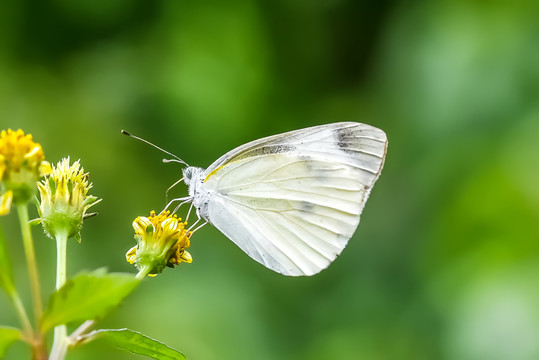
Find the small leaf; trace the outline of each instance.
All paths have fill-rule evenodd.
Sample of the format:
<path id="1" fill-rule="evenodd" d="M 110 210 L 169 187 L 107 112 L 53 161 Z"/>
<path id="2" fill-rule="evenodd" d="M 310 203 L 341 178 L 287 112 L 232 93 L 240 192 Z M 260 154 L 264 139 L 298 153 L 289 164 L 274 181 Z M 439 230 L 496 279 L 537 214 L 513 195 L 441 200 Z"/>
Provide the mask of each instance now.
<path id="1" fill-rule="evenodd" d="M 43 332 L 44 332 L 57 325 L 69 323 L 74 321 L 87 320 L 99 318 L 104 316 L 121 302 L 140 282 L 132 274 L 116 273 L 107 273 L 101 269 L 88 273 L 81 274 L 72 279 L 67 281 L 63 287 L 51 295 L 47 308 L 44 313 L 41 326 Z"/>
<path id="2" fill-rule="evenodd" d="M 19 329 L 8 327 L 0 326 L 0 358 L 4 357 L 10 345 L 21 338 L 21 333 Z"/>
<path id="3" fill-rule="evenodd" d="M 0 286 L 6 290 L 10 295 L 14 289 L 13 282 L 13 278 L 11 262 L 9 257 L 9 253 L 8 253 L 4 235 L 2 230 L 0 228 Z"/>
<path id="4" fill-rule="evenodd" d="M 117 347 L 135 354 L 144 355 L 160 360 L 186 360 L 186 358 L 181 352 L 138 332 L 127 329 L 102 329 L 91 332 L 81 338 L 86 338 L 90 341 L 96 339 L 101 338 L 105 339 Z"/>
<path id="5" fill-rule="evenodd" d="M 40 224 L 42 220 L 40 219 L 42 218 L 35 218 L 37 219 L 30 220 L 28 224 L 31 226 L 35 226 Z"/>

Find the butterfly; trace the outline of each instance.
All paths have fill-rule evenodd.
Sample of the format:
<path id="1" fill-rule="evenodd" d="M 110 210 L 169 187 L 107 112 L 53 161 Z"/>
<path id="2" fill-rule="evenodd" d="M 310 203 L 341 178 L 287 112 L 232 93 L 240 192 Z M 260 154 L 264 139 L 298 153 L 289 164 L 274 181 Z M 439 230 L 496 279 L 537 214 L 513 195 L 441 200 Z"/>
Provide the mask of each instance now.
<path id="1" fill-rule="evenodd" d="M 253 259 L 272 270 L 288 276 L 309 276 L 317 273 L 329 266 L 342 251 L 360 223 L 360 216 L 374 184 L 382 171 L 388 144 L 386 134 L 376 127 L 354 122 L 340 122 L 301 129 L 259 139 L 240 146 L 223 155 L 206 169 L 190 166 L 183 169 L 183 180 L 188 187 L 189 196 L 178 200 L 189 202 L 196 210 L 198 218 L 213 225 Z"/>

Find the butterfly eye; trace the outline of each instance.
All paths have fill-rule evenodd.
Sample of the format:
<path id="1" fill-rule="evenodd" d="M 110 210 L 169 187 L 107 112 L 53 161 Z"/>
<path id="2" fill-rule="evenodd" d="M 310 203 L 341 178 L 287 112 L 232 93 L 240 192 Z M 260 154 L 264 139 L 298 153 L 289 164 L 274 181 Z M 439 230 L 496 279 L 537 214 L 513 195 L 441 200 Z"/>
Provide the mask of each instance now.
<path id="1" fill-rule="evenodd" d="M 187 183 L 189 183 L 192 177 L 193 169 L 192 167 L 188 167 L 184 169 L 183 168 L 183 173 L 184 181 Z"/>

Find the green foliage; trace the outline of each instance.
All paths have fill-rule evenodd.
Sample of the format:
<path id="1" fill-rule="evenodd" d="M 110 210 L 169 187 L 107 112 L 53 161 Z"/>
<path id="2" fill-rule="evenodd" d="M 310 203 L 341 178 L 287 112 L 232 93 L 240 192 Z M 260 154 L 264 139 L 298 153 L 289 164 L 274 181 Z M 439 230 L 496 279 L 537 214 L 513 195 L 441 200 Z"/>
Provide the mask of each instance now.
<path id="1" fill-rule="evenodd" d="M 42 331 L 46 331 L 57 325 L 70 323 L 75 321 L 96 319 L 102 317 L 114 308 L 139 284 L 139 280 L 135 279 L 134 275 L 119 273 L 106 273 L 104 270 L 100 269 L 92 272 L 81 274 L 72 279 L 67 281 L 65 285 L 56 292 L 51 295 L 48 305 L 44 313 L 41 326 Z"/>
<path id="2" fill-rule="evenodd" d="M 94 331 L 84 337 L 92 340 L 101 338 L 105 339 L 112 344 L 117 347 L 135 354 L 144 355 L 160 360 L 186 360 L 186 357 L 180 352 L 160 342 L 138 332 L 127 329 L 102 329 L 100 330 Z"/>
<path id="3" fill-rule="evenodd" d="M 387 132 L 390 143 L 386 165 L 362 215 L 360 227 L 336 262 L 316 277 L 300 279 L 283 278 L 254 263 L 209 224 L 192 237 L 193 264 L 146 280 L 114 316 L 114 327 L 130 326 L 136 312 L 136 328 L 162 340 L 171 330 L 190 350 L 171 342 L 194 359 L 276 360 L 362 359 L 539 359 L 539 295 L 535 292 L 539 270 L 539 101 L 539 0 L 510 1 L 264 1 L 242 0 L 222 2 L 63 0 L 52 2 L 0 1 L 0 122 L 3 128 L 24 128 L 42 144 L 48 161 L 56 162 L 64 156 L 81 157 L 92 173 L 93 191 L 104 199 L 97 216 L 84 225 L 82 247 L 70 243 L 68 267 L 76 271 L 107 265 L 115 271 L 133 271 L 122 255 L 134 244 L 130 224 L 136 216 L 166 204 L 164 190 L 182 176 L 179 168 L 161 163 L 161 154 L 122 136 L 119 129 L 129 130 L 180 156 L 191 165 L 204 167 L 235 146 L 266 135 L 327 122 L 349 120 L 371 123 Z M 111 358 L 106 349 L 92 345 L 67 354 L 72 360 Z M 17 250 L 18 228 L 5 226 L 12 215 L 0 218 L 10 250 Z M 0 323 L 14 322 L 8 297 L 0 296 Z M 41 256 L 37 263 L 44 272 L 56 267 L 53 257 Z M 36 238 L 38 254 L 52 252 L 52 243 Z M 186 196 L 182 183 L 171 190 L 168 198 Z M 10 360 L 26 358 L 13 346 Z M 131 353 L 119 353 L 115 359 L 132 360 Z M 32 304 L 27 292 L 21 291 L 25 305 Z M 159 304 L 144 312 L 140 303 Z M 25 261 L 11 256 L 16 269 Z"/>
<path id="4" fill-rule="evenodd" d="M 7 350 L 11 344 L 18 340 L 20 340 L 21 334 L 20 330 L 15 328 L 0 326 L 0 358 L 3 358 L 5 355 Z"/>
<path id="5" fill-rule="evenodd" d="M 11 293 L 13 289 L 13 277 L 11 263 L 7 249 L 4 234 L 0 227 L 0 286 L 9 293 Z"/>

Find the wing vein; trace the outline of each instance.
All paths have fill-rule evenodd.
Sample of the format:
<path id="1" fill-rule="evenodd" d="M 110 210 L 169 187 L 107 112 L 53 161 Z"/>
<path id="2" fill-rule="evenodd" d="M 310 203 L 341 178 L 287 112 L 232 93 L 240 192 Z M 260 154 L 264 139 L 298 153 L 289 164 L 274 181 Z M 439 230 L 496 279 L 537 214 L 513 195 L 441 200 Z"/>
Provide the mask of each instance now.
<path id="1" fill-rule="evenodd" d="M 315 234 L 295 219 L 296 218 L 294 215 L 294 219 L 291 219 L 293 223 L 322 242 L 331 246 L 338 249 L 334 244 L 319 236 Z M 333 233 L 337 235 L 342 235 L 334 231 L 315 223 L 311 221 L 305 220 L 307 221 L 311 224 L 320 228 L 328 231 Z M 320 251 L 316 249 L 306 242 L 302 240 L 302 241 L 308 245 L 325 258 L 331 261 L 332 259 L 324 254 Z"/>

